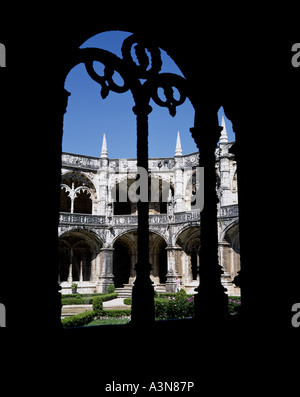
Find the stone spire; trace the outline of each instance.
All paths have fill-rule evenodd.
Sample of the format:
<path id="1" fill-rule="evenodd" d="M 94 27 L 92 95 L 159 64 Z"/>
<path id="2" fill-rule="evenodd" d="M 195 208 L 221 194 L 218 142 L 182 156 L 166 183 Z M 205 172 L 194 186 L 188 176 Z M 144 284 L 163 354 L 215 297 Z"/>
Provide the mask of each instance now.
<path id="1" fill-rule="evenodd" d="M 228 148 L 228 137 L 226 129 L 225 120 L 223 115 L 221 125 L 223 128 L 221 132 L 220 142 L 220 156 L 219 160 L 220 182 L 220 187 L 221 191 L 220 204 L 222 206 L 226 206 L 231 204 L 230 197 L 231 197 L 230 168 Z"/>
<path id="2" fill-rule="evenodd" d="M 183 164 L 182 149 L 181 145 L 180 134 L 178 130 L 177 137 L 175 153 L 175 156 L 174 161 L 175 159 L 174 180 L 174 212 L 180 212 L 182 211 L 183 189 Z"/>
<path id="3" fill-rule="evenodd" d="M 103 137 L 103 139 L 101 153 L 101 158 L 107 158 L 108 154 L 107 147 L 106 136 L 104 132 Z"/>
<path id="4" fill-rule="evenodd" d="M 221 125 L 223 128 L 222 132 L 221 130 L 220 144 L 228 144 L 228 137 L 226 128 L 225 119 L 223 115 L 222 118 Z"/>
<path id="5" fill-rule="evenodd" d="M 177 136 L 176 147 L 175 152 L 175 156 L 182 156 L 182 149 L 181 145 L 180 134 L 178 130 Z"/>

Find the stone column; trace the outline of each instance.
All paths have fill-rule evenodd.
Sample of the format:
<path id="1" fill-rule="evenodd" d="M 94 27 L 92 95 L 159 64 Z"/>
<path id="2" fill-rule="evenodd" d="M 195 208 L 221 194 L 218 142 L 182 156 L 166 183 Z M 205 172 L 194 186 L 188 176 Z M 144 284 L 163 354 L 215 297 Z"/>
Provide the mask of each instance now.
<path id="1" fill-rule="evenodd" d="M 100 250 L 100 254 L 102 261 L 102 269 L 101 273 L 97 287 L 97 292 L 106 293 L 109 285 L 113 284 L 114 280 L 113 269 L 113 256 L 114 248 L 101 248 Z"/>
<path id="2" fill-rule="evenodd" d="M 204 189 L 204 206 L 201 215 L 201 235 L 200 258 L 200 267 L 199 271 L 201 283 L 196 289 L 197 293 L 195 296 L 195 315 L 197 320 L 207 320 L 210 322 L 217 322 L 228 313 L 228 299 L 221 281 L 221 275 L 223 272 L 218 261 L 218 241 L 217 218 L 217 204 L 215 162 L 215 151 L 220 134 L 221 127 L 218 126 L 217 114 L 209 109 L 205 109 L 201 114 L 196 109 L 195 118 L 195 127 L 191 129 L 192 134 L 199 149 L 200 166 L 204 167 L 204 184 L 200 188 Z"/>
<path id="3" fill-rule="evenodd" d="M 95 258 L 91 260 L 91 271 L 90 278 L 91 282 L 95 282 L 96 278 L 96 256 Z"/>
<path id="4" fill-rule="evenodd" d="M 83 265 L 84 257 L 81 257 L 80 261 L 79 276 L 79 282 L 82 283 L 83 281 Z"/>
<path id="5" fill-rule="evenodd" d="M 137 263 L 135 267 L 136 273 L 136 279 L 133 286 L 132 293 L 132 311 L 131 320 L 132 324 L 147 326 L 155 321 L 154 296 L 154 288 L 150 277 L 151 265 L 149 261 L 149 201 L 143 201 L 139 200 L 137 203 L 138 209 L 138 228 L 137 235 L 138 257 Z M 137 166 L 142 168 L 148 172 L 148 115 L 153 109 L 145 102 L 145 98 L 139 97 L 139 105 L 134 106 L 133 110 L 136 115 L 137 123 Z"/>
<path id="6" fill-rule="evenodd" d="M 70 258 L 69 271 L 67 281 L 68 283 L 72 283 L 72 270 L 73 254 L 73 249 L 71 246 L 70 251 Z"/>
<path id="7" fill-rule="evenodd" d="M 219 259 L 220 265 L 223 271 L 223 273 L 221 276 L 222 285 L 226 288 L 228 292 L 230 291 L 232 284 L 231 279 L 230 268 L 229 268 L 227 263 L 226 262 L 228 257 L 228 253 L 229 243 L 222 241 L 224 242 L 219 242 Z"/>
<path id="8" fill-rule="evenodd" d="M 96 282 L 100 279 L 101 271 L 101 252 L 99 252 L 95 258 L 92 263 L 93 263 L 92 269 L 93 273 L 93 282 L 98 283 Z"/>
<path id="9" fill-rule="evenodd" d="M 166 291 L 167 293 L 171 293 L 176 292 L 176 278 L 178 275 L 176 271 L 177 253 L 182 250 L 181 249 L 180 247 L 174 247 L 170 246 L 172 247 L 166 247 L 167 253 L 168 270 L 167 275 L 166 287 Z"/>

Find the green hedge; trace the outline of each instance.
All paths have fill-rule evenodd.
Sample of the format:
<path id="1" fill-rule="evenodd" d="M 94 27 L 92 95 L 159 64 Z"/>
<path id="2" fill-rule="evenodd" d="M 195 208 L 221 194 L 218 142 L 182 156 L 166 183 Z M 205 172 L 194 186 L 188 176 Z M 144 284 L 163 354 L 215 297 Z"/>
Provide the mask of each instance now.
<path id="1" fill-rule="evenodd" d="M 61 320 L 61 321 L 63 328 L 78 327 L 80 327 L 88 324 L 96 318 L 94 317 L 99 317 L 94 310 L 92 311 L 88 311 L 69 317 L 67 317 Z M 101 316 L 106 317 L 115 317 L 130 316 L 131 314 L 131 310 L 129 309 L 125 309 L 121 310 L 103 310 L 101 314 Z"/>
<path id="2" fill-rule="evenodd" d="M 239 296 L 229 296 L 228 299 L 228 310 L 230 314 L 238 314 L 240 306 L 241 306 L 241 297 Z"/>
<path id="3" fill-rule="evenodd" d="M 183 289 L 180 292 L 167 296 L 167 299 L 157 298 L 154 300 L 155 308 L 155 316 L 157 320 L 166 319 L 171 319 L 175 318 L 180 319 L 194 316 L 194 298 L 187 295 Z M 84 326 L 90 323 L 97 316 L 114 317 L 131 316 L 131 309 L 115 310 L 103 310 L 102 302 L 103 298 L 108 300 L 106 296 L 116 295 L 118 294 L 105 294 L 94 301 L 93 311 L 89 311 L 72 316 L 61 320 L 63 328 Z M 230 314 L 235 314 L 240 306 L 240 302 L 241 298 L 236 296 L 230 296 L 228 299 L 228 306 Z M 132 298 L 125 298 L 123 303 L 132 304 Z"/>
<path id="4" fill-rule="evenodd" d="M 77 293 L 75 297 L 73 293 L 73 297 L 69 298 L 70 297 L 65 298 L 64 295 L 61 300 L 62 305 L 70 305 L 89 304 L 93 304 L 94 299 L 99 297 L 101 298 L 103 302 L 111 300 L 117 298 L 118 294 L 119 293 L 113 293 L 109 294 L 99 294 L 83 296 Z M 69 296 L 71 295 L 66 295 Z"/>
<path id="5" fill-rule="evenodd" d="M 182 289 L 174 295 L 176 296 L 169 296 L 168 299 L 155 299 L 155 316 L 157 320 L 164 319 L 181 319 L 194 316 L 194 299 L 187 296 L 186 291 Z"/>
<path id="6" fill-rule="evenodd" d="M 131 314 L 131 309 L 121 309 L 117 310 L 112 309 L 108 310 L 104 310 L 103 313 L 104 313 L 103 316 L 111 317 L 115 317 L 130 316 Z"/>
<path id="7" fill-rule="evenodd" d="M 81 298 L 89 298 L 99 296 L 106 295 L 103 293 L 85 293 L 87 294 L 79 293 L 74 293 L 72 294 L 62 294 L 62 298 L 74 298 L 72 299 Z"/>
<path id="8" fill-rule="evenodd" d="M 131 297 L 129 298 L 125 298 L 123 299 L 123 303 L 127 305 L 132 305 L 132 298 Z"/>
<path id="9" fill-rule="evenodd" d="M 157 319 L 166 319 L 177 318 L 194 317 L 194 296 L 186 294 L 183 289 L 179 293 L 161 294 L 160 293 L 160 297 L 154 299 L 155 309 L 155 315 Z M 234 314 L 238 313 L 239 308 L 241 304 L 241 298 L 238 296 L 228 296 L 228 309 L 230 314 Z M 128 305 L 132 305 L 132 298 L 124 298 L 124 304 Z"/>
<path id="10" fill-rule="evenodd" d="M 157 298 L 162 299 L 169 299 L 169 297 L 173 298 L 174 296 L 175 298 L 178 293 L 178 292 L 174 293 L 159 293 L 157 296 Z M 184 289 L 181 289 L 180 292 L 184 294 L 184 292 L 187 298 L 192 297 L 195 295 L 193 294 L 187 294 Z"/>
<path id="11" fill-rule="evenodd" d="M 101 297 L 95 297 L 93 301 L 93 309 L 95 313 L 97 316 L 101 316 L 103 313 L 103 302 Z"/>
<path id="12" fill-rule="evenodd" d="M 85 325 L 89 323 L 93 320 L 95 316 L 95 312 L 93 311 L 87 311 L 83 313 L 82 313 L 69 317 L 67 317 L 61 320 L 61 321 L 63 328 L 76 327 L 84 326 Z"/>
<path id="13" fill-rule="evenodd" d="M 194 300 L 192 295 L 187 295 L 185 290 L 181 289 L 178 293 L 160 294 L 159 297 L 154 299 L 155 311 L 155 316 L 157 320 L 164 319 L 169 319 L 178 318 L 180 319 L 194 316 Z M 132 305 L 132 298 L 125 298 L 123 302 L 128 305 Z"/>

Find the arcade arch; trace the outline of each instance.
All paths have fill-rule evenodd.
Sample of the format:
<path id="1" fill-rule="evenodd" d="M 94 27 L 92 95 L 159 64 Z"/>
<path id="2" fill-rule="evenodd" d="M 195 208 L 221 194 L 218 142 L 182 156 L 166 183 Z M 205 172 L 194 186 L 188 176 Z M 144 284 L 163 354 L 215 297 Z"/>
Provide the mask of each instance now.
<path id="1" fill-rule="evenodd" d="M 122 288 L 126 284 L 131 284 L 135 278 L 135 274 L 134 267 L 136 262 L 137 252 L 137 231 L 130 231 L 118 237 L 115 241 L 113 246 L 114 250 L 113 257 L 113 264 L 114 284 L 116 288 Z"/>
<path id="2" fill-rule="evenodd" d="M 239 221 L 237 220 L 227 226 L 223 232 L 223 240 L 227 241 L 235 252 L 238 254 L 240 253 L 240 248 L 239 229 Z"/>
<path id="3" fill-rule="evenodd" d="M 200 262 L 199 258 L 200 246 L 200 229 L 196 226 L 191 226 L 193 227 L 188 227 L 181 231 L 176 240 L 176 245 L 181 247 L 181 262 L 178 270 L 182 275 L 182 280 L 184 284 L 188 286 L 192 284 L 198 285 L 200 280 L 199 277 L 199 272 Z"/>
<path id="4" fill-rule="evenodd" d="M 59 272 L 60 276 L 60 282 L 64 288 L 75 282 L 81 283 L 88 282 L 92 282 L 95 280 L 97 271 L 96 266 L 96 260 L 102 247 L 102 243 L 98 237 L 93 233 L 85 230 L 75 230 L 77 229 L 66 232 L 59 237 L 58 246 Z"/>
<path id="5" fill-rule="evenodd" d="M 239 220 L 233 222 L 225 228 L 222 235 L 222 239 L 220 247 L 221 250 L 220 261 L 225 272 L 226 273 L 230 274 L 233 279 L 236 276 L 240 270 L 240 249 L 239 226 Z"/>
<path id="6" fill-rule="evenodd" d="M 137 260 L 137 231 L 135 230 L 121 235 L 115 241 L 113 245 L 114 250 L 113 259 L 113 265 L 114 283 L 117 288 L 121 288 L 127 284 L 133 284 L 136 276 L 135 267 Z M 165 239 L 160 235 L 150 230 L 149 235 L 149 257 L 152 268 L 150 275 L 151 279 L 156 285 L 166 283 L 167 265 L 167 253 L 166 249 L 167 245 Z"/>

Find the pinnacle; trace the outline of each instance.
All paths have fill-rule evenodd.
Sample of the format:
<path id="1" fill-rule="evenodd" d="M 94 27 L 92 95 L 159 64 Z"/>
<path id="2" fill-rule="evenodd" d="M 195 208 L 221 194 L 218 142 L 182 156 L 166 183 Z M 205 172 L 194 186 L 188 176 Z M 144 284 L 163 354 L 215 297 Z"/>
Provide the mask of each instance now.
<path id="1" fill-rule="evenodd" d="M 175 152 L 175 156 L 182 156 L 182 147 L 181 145 L 180 134 L 178 130 L 177 136 L 176 147 Z"/>
<path id="2" fill-rule="evenodd" d="M 107 158 L 108 153 L 107 148 L 106 136 L 104 132 L 103 137 L 102 145 L 101 154 L 101 158 Z"/>
<path id="3" fill-rule="evenodd" d="M 223 128 L 221 132 L 220 140 L 220 144 L 227 144 L 228 142 L 228 137 L 227 133 L 225 119 L 223 115 L 222 118 L 221 125 Z"/>

